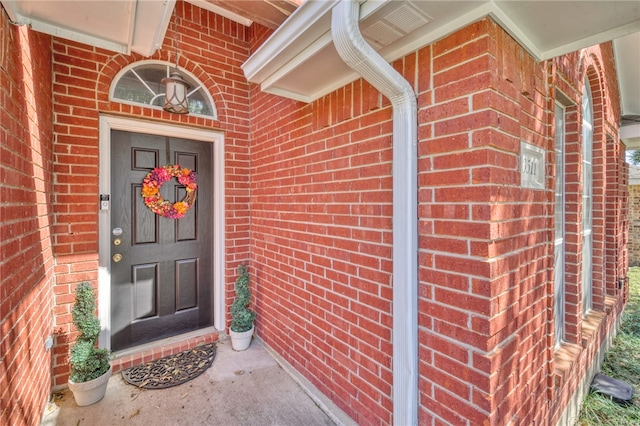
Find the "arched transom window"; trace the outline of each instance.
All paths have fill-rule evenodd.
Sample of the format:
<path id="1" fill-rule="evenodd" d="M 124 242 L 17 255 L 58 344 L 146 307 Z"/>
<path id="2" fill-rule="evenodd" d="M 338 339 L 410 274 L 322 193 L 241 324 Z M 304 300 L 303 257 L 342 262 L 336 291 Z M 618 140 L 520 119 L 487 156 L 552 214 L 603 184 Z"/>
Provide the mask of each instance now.
<path id="1" fill-rule="evenodd" d="M 110 100 L 131 104 L 142 105 L 153 108 L 162 109 L 165 93 L 165 86 L 162 82 L 162 78 L 169 77 L 171 70 L 176 69 L 174 65 L 166 62 L 150 61 L 141 61 L 124 68 L 114 79 L 110 91 Z M 190 86 L 187 97 L 190 113 L 216 119 L 217 115 L 213 102 L 209 94 L 200 81 L 180 68 L 179 72 Z"/>

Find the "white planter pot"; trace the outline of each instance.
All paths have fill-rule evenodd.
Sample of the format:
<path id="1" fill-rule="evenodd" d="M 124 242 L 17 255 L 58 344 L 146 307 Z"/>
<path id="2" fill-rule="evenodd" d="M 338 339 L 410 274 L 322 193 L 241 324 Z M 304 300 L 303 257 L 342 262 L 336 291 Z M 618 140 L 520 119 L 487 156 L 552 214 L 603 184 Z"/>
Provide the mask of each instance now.
<path id="1" fill-rule="evenodd" d="M 254 330 L 253 325 L 252 328 L 245 332 L 235 332 L 230 329 L 229 334 L 231 338 L 232 348 L 237 351 L 241 351 L 246 349 L 249 347 L 252 337 Z"/>
<path id="2" fill-rule="evenodd" d="M 109 370 L 101 376 L 89 381 L 85 382 L 76 383 L 70 380 L 68 383 L 69 388 L 73 393 L 77 406 L 85 406 L 93 404 L 99 401 L 104 397 L 109 379 L 112 373 L 112 366 L 110 366 Z"/>

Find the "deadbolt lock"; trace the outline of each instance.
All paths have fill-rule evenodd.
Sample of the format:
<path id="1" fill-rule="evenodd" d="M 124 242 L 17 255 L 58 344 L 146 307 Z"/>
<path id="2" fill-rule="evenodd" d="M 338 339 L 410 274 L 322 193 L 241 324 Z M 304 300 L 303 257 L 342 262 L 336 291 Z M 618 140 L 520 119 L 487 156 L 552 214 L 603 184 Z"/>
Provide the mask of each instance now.
<path id="1" fill-rule="evenodd" d="M 116 246 L 117 246 L 121 245 L 122 241 L 120 238 L 117 238 L 113 240 L 113 244 Z"/>
<path id="2" fill-rule="evenodd" d="M 115 263 L 116 261 L 116 263 L 121 261 L 122 259 L 122 255 L 118 253 L 116 254 L 114 254 L 112 258 Z"/>

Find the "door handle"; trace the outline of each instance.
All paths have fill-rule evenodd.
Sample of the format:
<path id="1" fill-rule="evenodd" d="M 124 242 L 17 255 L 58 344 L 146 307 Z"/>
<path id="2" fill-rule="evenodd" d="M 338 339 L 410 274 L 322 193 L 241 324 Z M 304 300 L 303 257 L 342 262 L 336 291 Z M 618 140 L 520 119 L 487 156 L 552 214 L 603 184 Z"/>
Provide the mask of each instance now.
<path id="1" fill-rule="evenodd" d="M 122 255 L 118 253 L 112 256 L 113 261 L 116 262 L 116 263 L 121 261 L 122 259 Z"/>

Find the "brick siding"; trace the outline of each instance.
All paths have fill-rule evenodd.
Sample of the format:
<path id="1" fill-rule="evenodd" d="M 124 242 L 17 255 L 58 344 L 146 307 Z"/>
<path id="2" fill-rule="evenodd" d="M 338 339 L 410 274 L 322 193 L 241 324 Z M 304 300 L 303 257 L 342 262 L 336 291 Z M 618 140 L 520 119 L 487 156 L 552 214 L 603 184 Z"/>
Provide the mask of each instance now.
<path id="1" fill-rule="evenodd" d="M 257 25 L 247 28 L 179 0 L 164 46 L 151 59 L 173 61 L 174 20 L 179 27 L 180 67 L 199 77 L 213 97 L 219 119 L 185 116 L 109 101 L 109 84 L 120 70 L 143 57 L 117 54 L 62 39 L 37 36 L 39 53 L 53 71 L 36 77 L 38 84 L 53 86 L 41 92 L 46 111 L 30 114 L 4 102 L 10 92 L 23 90 L 3 61 L 3 116 L 22 134 L 2 145 L 3 187 L 14 168 L 33 189 L 12 192 L 33 195 L 33 214 L 6 221 L 17 205 L 2 205 L 2 239 L 12 236 L 13 224 L 38 230 L 27 249 L 14 241 L 14 257 L 2 257 L 3 285 L 6 270 L 28 272 L 17 252 L 43 256 L 41 273 L 25 277 L 29 285 L 14 288 L 15 302 L 2 291 L 2 327 L 30 320 L 42 325 L 28 341 L 46 358 L 41 341 L 53 329 L 57 334 L 50 371 L 33 372 L 58 386 L 67 382 L 68 343 L 74 339 L 70 311 L 75 285 L 84 280 L 98 282 L 98 114 L 138 117 L 222 131 L 225 136 L 225 257 L 226 305 L 230 307 L 236 264 L 249 261 L 259 336 L 360 424 L 392 424 L 392 413 L 392 127 L 390 102 L 361 79 L 309 104 L 273 96 L 246 82 L 240 66 L 271 32 Z M 627 171 L 618 132 L 619 98 L 610 43 L 538 63 L 491 19 L 484 19 L 398 60 L 392 65 L 411 82 L 418 96 L 419 368 L 419 424 L 553 424 L 558 421 L 626 302 L 626 288 L 619 288 L 627 269 Z M 566 289 L 566 343 L 554 352 L 553 292 L 555 155 L 554 150 L 554 103 L 560 93 L 567 104 Z M 581 301 L 581 97 L 587 77 L 594 98 L 594 192 L 593 311 L 583 320 Z M 520 144 L 522 140 L 546 151 L 546 187 L 541 190 L 523 188 L 520 181 Z M 29 164 L 12 165 L 4 160 L 5 152 L 33 152 L 25 116 L 54 124 L 36 138 L 45 158 L 32 176 Z M 0 373 L 3 411 L 11 379 L 5 356 Z M 20 336 L 5 338 L 4 328 L 0 343 L 9 346 L 20 360 Z M 4 16 L 3 33 L 10 29 L 14 41 L 35 33 L 9 26 Z M 42 388 L 29 408 L 30 424 L 47 391 Z M 29 390 L 21 384 L 10 389 L 12 398 Z M 154 357 L 165 349 L 140 355 L 139 359 Z M 20 98 L 28 105 L 32 98 L 24 92 Z M 135 361 L 132 357 L 118 364 L 124 367 Z M 52 304 L 55 320 L 44 307 Z M 43 315 L 31 320 L 23 312 Z"/>
<path id="2" fill-rule="evenodd" d="M 624 276 L 624 184 L 620 145 L 606 138 L 617 137 L 617 87 L 609 78 L 613 73 L 611 45 L 588 49 L 585 61 L 576 54 L 539 64 L 493 21 L 486 19 L 401 59 L 393 65 L 415 85 L 419 103 L 420 424 L 545 424 L 558 419 L 621 309 L 621 300 L 611 283 Z M 391 424 L 391 370 L 391 113 L 389 103 L 365 82 L 359 80 L 308 105 L 267 95 L 254 88 L 252 128 L 252 259 L 257 273 L 257 307 L 264 339 L 360 424 Z M 568 240 L 575 241 L 581 227 L 579 112 L 583 75 L 587 74 L 594 93 L 596 127 L 594 137 L 594 319 L 602 311 L 610 312 L 587 332 L 582 331 L 579 242 L 569 244 L 567 280 L 567 328 L 570 342 L 586 345 L 570 363 L 573 381 L 555 384 L 553 371 L 563 374 L 553 351 L 553 168 L 553 88 L 563 89 L 577 105 L 569 109 L 568 170 L 573 176 L 568 196 Z M 549 167 L 545 191 L 520 187 L 519 157 L 521 140 L 546 150 Z"/>
<path id="3" fill-rule="evenodd" d="M 53 317 L 52 313 L 53 255 L 51 240 L 53 218 L 52 209 L 52 153 L 51 38 L 11 24 L 3 9 L 0 13 L 0 38 L 2 45 L 0 60 L 0 216 L 0 373 L 0 425 L 38 424 L 48 398 L 51 384 L 51 352 L 45 350 L 45 340 L 52 334 Z"/>

